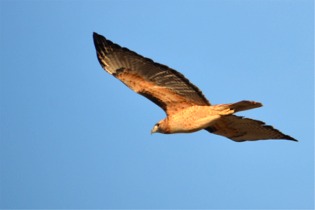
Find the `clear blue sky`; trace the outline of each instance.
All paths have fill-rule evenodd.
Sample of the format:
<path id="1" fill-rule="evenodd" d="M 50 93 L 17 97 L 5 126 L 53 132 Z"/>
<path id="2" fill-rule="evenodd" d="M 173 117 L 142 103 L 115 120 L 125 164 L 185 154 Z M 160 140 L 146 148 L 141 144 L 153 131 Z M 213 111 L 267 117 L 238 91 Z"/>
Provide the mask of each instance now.
<path id="1" fill-rule="evenodd" d="M 0 42 L 0 118 L 0 173 L 0 208 L 156 208 L 261 209 L 314 209 L 314 20 L 314 5 L 312 0 L 243 0 L 175 1 L 28 1 L 0 0 L 1 37 Z M 134 93 L 119 81 L 102 70 L 96 58 L 92 37 L 93 31 L 158 62 L 165 64 L 181 72 L 202 90 L 213 104 L 234 102 L 245 99 L 259 101 L 265 105 L 261 108 L 240 113 L 240 115 L 264 121 L 299 140 L 298 144 L 290 141 L 264 141 L 237 143 L 216 135 L 203 131 L 191 134 L 160 135 L 149 135 L 154 124 L 166 116 L 162 110 L 145 98 Z"/>

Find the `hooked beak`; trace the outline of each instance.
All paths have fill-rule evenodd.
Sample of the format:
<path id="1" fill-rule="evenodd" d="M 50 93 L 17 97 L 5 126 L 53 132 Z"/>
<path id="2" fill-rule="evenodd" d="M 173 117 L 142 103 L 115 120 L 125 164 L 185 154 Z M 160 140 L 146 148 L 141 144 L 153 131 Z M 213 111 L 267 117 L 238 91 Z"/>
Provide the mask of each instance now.
<path id="1" fill-rule="evenodd" d="M 151 131 L 151 136 L 154 132 L 155 134 L 158 130 L 158 126 L 156 124 Z"/>

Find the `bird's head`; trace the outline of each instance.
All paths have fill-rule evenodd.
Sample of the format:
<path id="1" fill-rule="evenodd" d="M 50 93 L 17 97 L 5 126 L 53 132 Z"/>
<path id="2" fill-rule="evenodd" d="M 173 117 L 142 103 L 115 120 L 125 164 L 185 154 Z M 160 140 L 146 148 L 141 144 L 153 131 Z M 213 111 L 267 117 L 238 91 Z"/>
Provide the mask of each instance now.
<path id="1" fill-rule="evenodd" d="M 155 133 L 160 132 L 159 125 L 159 123 L 156 123 L 152 129 L 151 132 L 151 134 Z"/>
<path id="2" fill-rule="evenodd" d="M 170 132 L 167 131 L 169 130 L 167 126 L 165 125 L 167 125 L 165 120 L 161 120 L 161 121 L 155 124 L 151 131 L 151 134 L 156 133 L 162 133 L 166 134 Z"/>

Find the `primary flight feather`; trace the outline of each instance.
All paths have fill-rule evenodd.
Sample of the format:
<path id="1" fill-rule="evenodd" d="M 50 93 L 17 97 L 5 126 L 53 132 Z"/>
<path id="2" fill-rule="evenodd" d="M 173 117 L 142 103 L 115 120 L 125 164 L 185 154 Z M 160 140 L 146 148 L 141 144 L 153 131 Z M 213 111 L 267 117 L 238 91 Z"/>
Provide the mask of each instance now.
<path id="1" fill-rule="evenodd" d="M 157 123 L 152 129 L 151 133 L 157 132 L 166 134 L 177 133 L 189 133 L 204 129 L 212 133 L 224 136 L 236 142 L 270 139 L 284 139 L 296 141 L 297 140 L 260 121 L 233 115 L 236 112 L 261 107 L 262 103 L 244 100 L 236 103 L 228 104 L 211 105 L 199 89 L 194 85 L 180 73 L 164 65 L 157 63 L 115 43 L 96 33 L 93 33 L 93 37 L 98 60 L 104 70 L 118 79 L 134 91 L 144 96 L 162 108 L 166 113 L 167 117 Z"/>

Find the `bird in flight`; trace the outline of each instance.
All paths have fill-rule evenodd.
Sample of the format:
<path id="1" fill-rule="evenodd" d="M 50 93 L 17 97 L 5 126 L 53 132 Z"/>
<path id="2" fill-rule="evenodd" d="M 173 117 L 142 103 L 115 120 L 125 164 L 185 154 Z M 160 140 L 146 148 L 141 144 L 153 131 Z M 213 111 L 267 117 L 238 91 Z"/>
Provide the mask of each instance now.
<path id="1" fill-rule="evenodd" d="M 273 139 L 282 139 L 298 141 L 290 136 L 285 134 L 261 121 L 255 120 L 234 115 L 237 112 L 260 107 L 263 105 L 258 102 L 245 100 L 234 103 L 226 104 L 211 105 L 200 90 L 179 72 L 164 65 L 157 63 L 115 43 L 94 32 L 93 35 L 94 43 L 98 60 L 104 70 L 118 79 L 135 92 L 149 99 L 163 109 L 166 113 L 166 118 L 155 124 L 151 133 L 157 132 L 166 134 L 179 133 L 189 133 L 201 130 L 203 129 L 211 133 L 223 136 L 237 142 Z"/>

